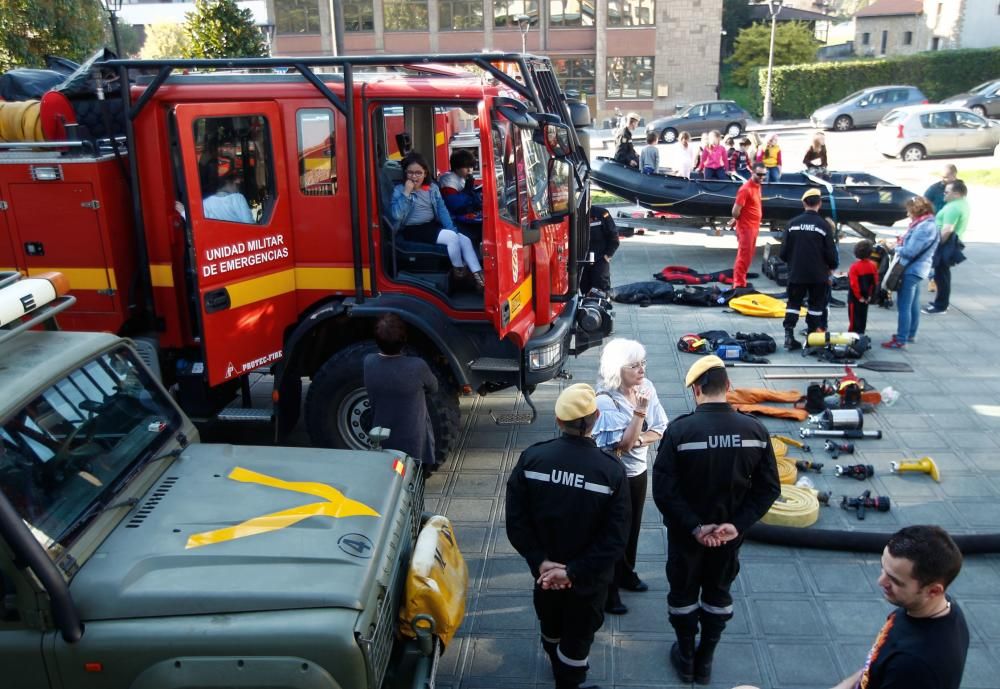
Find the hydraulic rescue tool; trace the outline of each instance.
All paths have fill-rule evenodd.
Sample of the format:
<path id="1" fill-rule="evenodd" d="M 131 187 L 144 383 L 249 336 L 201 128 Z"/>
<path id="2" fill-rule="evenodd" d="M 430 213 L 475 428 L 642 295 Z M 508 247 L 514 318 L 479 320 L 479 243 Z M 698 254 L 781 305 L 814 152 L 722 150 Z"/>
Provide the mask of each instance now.
<path id="1" fill-rule="evenodd" d="M 826 440 L 824 444 L 824 448 L 826 451 L 831 453 L 832 458 L 836 459 L 842 454 L 853 454 L 855 450 L 855 446 L 853 442 L 846 441 L 836 442 L 832 440 Z"/>
<path id="2" fill-rule="evenodd" d="M 862 439 L 882 439 L 882 430 L 862 430 L 858 429 L 850 430 L 831 430 L 800 428 L 799 433 L 801 438 L 817 437 L 818 438 L 839 438 Z"/>
<path id="3" fill-rule="evenodd" d="M 824 463 L 814 462 L 816 461 L 801 459 L 803 460 L 796 460 L 795 463 L 796 468 L 801 471 L 813 471 L 820 474 Z"/>

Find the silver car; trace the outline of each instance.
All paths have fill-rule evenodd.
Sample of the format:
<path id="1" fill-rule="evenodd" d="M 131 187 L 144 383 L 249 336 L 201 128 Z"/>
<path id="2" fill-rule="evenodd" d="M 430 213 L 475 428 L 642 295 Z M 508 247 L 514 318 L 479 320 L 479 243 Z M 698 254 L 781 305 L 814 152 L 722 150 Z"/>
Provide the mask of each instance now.
<path id="1" fill-rule="evenodd" d="M 880 153 L 888 157 L 898 157 L 907 161 L 918 161 L 928 156 L 981 153 L 991 154 L 1000 142 L 1000 122 L 986 119 L 969 109 L 945 104 L 902 107 L 891 112 L 876 126 L 876 146 Z"/>
<path id="2" fill-rule="evenodd" d="M 857 127 L 876 125 L 886 115 L 895 108 L 929 102 L 926 97 L 917 87 L 902 85 L 873 87 L 860 90 L 835 103 L 823 106 L 815 111 L 811 117 L 812 126 L 821 129 L 834 129 L 838 131 L 847 131 Z"/>

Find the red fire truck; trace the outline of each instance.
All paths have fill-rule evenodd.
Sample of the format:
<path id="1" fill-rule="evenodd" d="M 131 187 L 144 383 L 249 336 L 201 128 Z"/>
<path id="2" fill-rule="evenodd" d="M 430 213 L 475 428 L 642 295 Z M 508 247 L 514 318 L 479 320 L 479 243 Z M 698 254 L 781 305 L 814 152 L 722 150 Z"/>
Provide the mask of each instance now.
<path id="1" fill-rule="evenodd" d="M 362 359 L 374 350 L 373 323 L 380 314 L 396 313 L 409 324 L 411 350 L 428 361 L 443 385 L 431 405 L 440 456 L 452 450 L 458 433 L 458 394 L 516 387 L 528 395 L 535 385 L 561 374 L 568 356 L 587 349 L 612 331 L 608 301 L 577 296 L 577 277 L 589 234 L 589 163 L 574 125 L 590 124 L 586 105 L 566 100 L 546 58 L 499 53 L 462 55 L 129 61 L 104 63 L 118 74 L 125 118 L 124 146 L 59 142 L 2 145 L 0 156 L 0 269 L 32 274 L 56 270 L 68 276 L 78 303 L 60 320 L 67 329 L 110 331 L 133 337 L 194 418 L 273 419 L 279 435 L 294 427 L 303 408 L 309 436 L 316 445 L 356 448 L 368 445 L 369 408 L 362 382 Z M 469 147 L 477 159 L 483 199 L 482 221 L 473 223 L 484 267 L 485 291 L 454 280 L 444 246 L 404 241 L 392 228 L 387 214 L 393 186 L 404 179 L 399 159 L 409 149 L 423 153 L 436 175 L 447 171 L 450 150 Z M 255 410 L 250 406 L 249 375 L 264 370 L 273 374 L 273 407 Z M 302 378 L 312 381 L 302 406 Z M 216 190 L 221 175 L 230 186 Z"/>

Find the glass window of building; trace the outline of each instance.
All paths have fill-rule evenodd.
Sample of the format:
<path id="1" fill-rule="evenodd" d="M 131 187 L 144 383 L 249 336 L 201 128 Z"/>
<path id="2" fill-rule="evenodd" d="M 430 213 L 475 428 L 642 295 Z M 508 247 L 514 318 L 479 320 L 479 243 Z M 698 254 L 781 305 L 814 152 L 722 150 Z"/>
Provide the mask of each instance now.
<path id="1" fill-rule="evenodd" d="M 607 98 L 653 98 L 653 73 L 654 57 L 613 57 L 607 59 Z"/>
<path id="2" fill-rule="evenodd" d="M 276 32 L 281 35 L 298 34 L 317 34 L 321 33 L 318 3 L 314 0 L 275 0 L 274 5 Z"/>
<path id="3" fill-rule="evenodd" d="M 484 25 L 483 14 L 483 3 L 479 0 L 437 0 L 439 7 L 439 22 L 441 31 L 456 30 L 482 30 Z"/>
<path id="4" fill-rule="evenodd" d="M 385 0 L 383 5 L 384 11 L 384 27 L 386 31 L 425 31 L 429 30 L 427 0 Z"/>
<path id="5" fill-rule="evenodd" d="M 608 0 L 608 26 L 615 27 L 645 26 L 654 24 L 655 10 L 655 0 Z"/>
<path id="6" fill-rule="evenodd" d="M 552 57 L 553 66 L 564 91 L 574 90 L 586 94 L 592 95 L 596 93 L 595 70 L 595 59 L 593 55 L 584 57 Z"/>
<path id="7" fill-rule="evenodd" d="M 494 12 L 494 26 L 498 28 L 519 28 L 517 17 L 523 14 L 529 16 L 532 28 L 537 27 L 539 12 L 537 0 L 494 0 L 493 4 Z"/>
<path id="8" fill-rule="evenodd" d="M 369 0 L 344 0 L 342 6 L 345 32 L 369 32 L 374 30 L 374 18 L 373 3 Z"/>
<path id="9" fill-rule="evenodd" d="M 595 10 L 593 0 L 550 0 L 550 26 L 554 28 L 567 27 L 594 26 Z"/>

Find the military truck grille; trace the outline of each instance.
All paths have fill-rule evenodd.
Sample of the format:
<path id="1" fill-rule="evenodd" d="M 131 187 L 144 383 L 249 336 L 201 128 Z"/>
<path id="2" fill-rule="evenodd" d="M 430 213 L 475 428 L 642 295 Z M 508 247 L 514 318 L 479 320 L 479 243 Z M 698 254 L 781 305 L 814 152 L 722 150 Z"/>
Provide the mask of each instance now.
<path id="1" fill-rule="evenodd" d="M 379 689 L 382 685 L 390 660 L 396 635 L 398 611 L 403 597 L 406 577 L 409 568 L 410 556 L 415 539 L 415 534 L 419 527 L 423 501 L 423 477 L 418 471 L 406 489 L 413 496 L 419 496 L 418 500 L 414 499 L 405 511 L 404 523 L 399 524 L 390 547 L 395 546 L 388 560 L 395 563 L 388 587 L 378 602 L 378 609 L 372 622 L 370 636 L 359 635 L 359 643 L 363 649 L 368 672 L 369 689 Z"/>
<path id="2" fill-rule="evenodd" d="M 134 514 L 130 520 L 126 523 L 125 528 L 138 528 L 159 504 L 178 480 L 178 477 L 166 477 L 160 484 L 151 495 Z"/>

